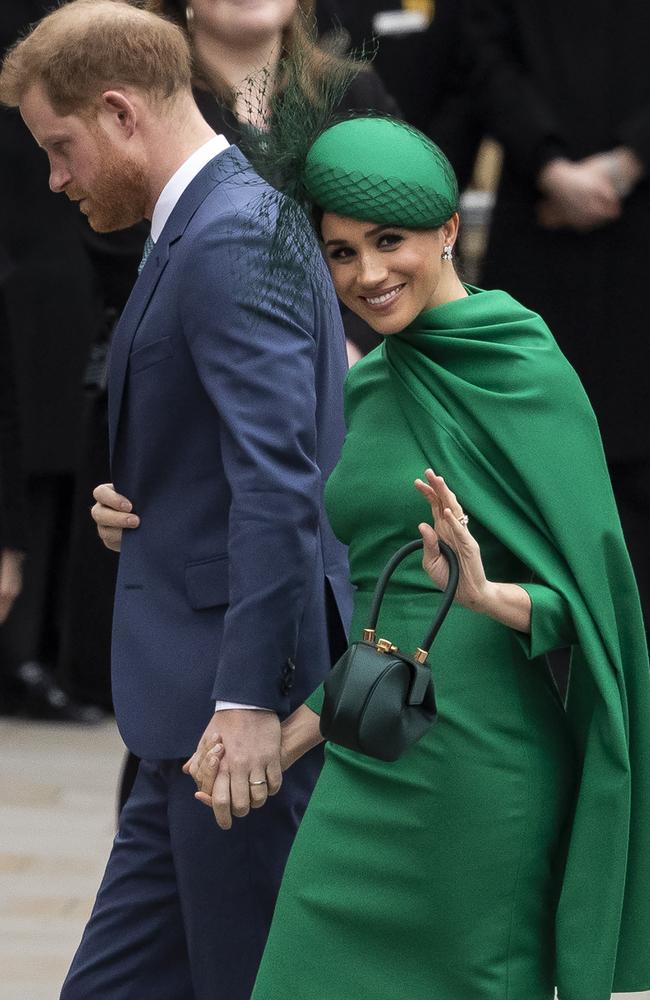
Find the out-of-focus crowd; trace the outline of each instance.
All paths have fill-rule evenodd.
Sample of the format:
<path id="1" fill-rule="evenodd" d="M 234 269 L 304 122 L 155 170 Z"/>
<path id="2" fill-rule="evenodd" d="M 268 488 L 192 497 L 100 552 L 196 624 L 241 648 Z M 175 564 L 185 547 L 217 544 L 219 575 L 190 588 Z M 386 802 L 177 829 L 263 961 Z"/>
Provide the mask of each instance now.
<path id="1" fill-rule="evenodd" d="M 173 19 L 188 32 L 195 56 L 197 104 L 212 127 L 244 147 L 253 111 L 240 92 L 241 84 L 304 30 L 303 14 L 317 21 L 320 45 L 339 56 L 362 47 L 376 52 L 372 71 L 357 76 L 338 109 L 341 114 L 368 109 L 399 116 L 427 132 L 447 153 L 465 190 L 494 175 L 490 231 L 475 280 L 484 287 L 500 287 L 543 316 L 583 380 L 599 419 L 619 509 L 646 610 L 650 599 L 650 425 L 646 412 L 647 308 L 643 295 L 650 261 L 650 77 L 645 66 L 650 45 L 650 13 L 642 4 L 596 0 L 548 0 L 543 6 L 524 0 L 394 0 L 270 0 L 260 5 L 259 21 L 240 19 L 234 0 L 147 0 L 148 8 Z M 47 160 L 14 110 L 0 111 L 0 704 L 2 712 L 91 723 L 110 711 L 109 650 L 115 555 L 102 547 L 89 514 L 94 486 L 109 479 L 106 424 L 106 366 L 112 331 L 136 277 L 147 229 L 142 226 L 111 234 L 94 234 L 74 203 L 47 190 Z M 52 6 L 49 0 L 15 0 L 0 11 L 0 40 L 3 51 Z M 378 337 L 351 317 L 344 317 L 351 361 L 375 347 Z M 565 516 L 580 531 L 580 496 Z M 494 168 L 485 170 L 486 147 Z"/>

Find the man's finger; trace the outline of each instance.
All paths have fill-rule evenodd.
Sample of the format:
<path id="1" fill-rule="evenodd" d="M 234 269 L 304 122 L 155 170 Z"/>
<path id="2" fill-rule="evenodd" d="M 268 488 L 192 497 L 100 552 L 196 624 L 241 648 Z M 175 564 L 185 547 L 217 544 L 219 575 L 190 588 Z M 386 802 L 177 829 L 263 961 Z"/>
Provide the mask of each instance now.
<path id="1" fill-rule="evenodd" d="M 106 529 L 98 526 L 98 533 L 100 538 L 106 547 L 119 553 L 121 549 L 121 539 L 122 533 L 121 529 Z"/>
<path id="2" fill-rule="evenodd" d="M 251 801 L 249 780 L 248 775 L 240 772 L 231 774 L 230 780 L 231 811 L 233 816 L 240 818 L 246 816 L 250 810 Z"/>
<path id="3" fill-rule="evenodd" d="M 99 484 L 93 491 L 93 498 L 100 504 L 111 508 L 117 511 L 130 512 L 133 508 L 130 500 L 116 492 L 112 483 Z"/>
<path id="4" fill-rule="evenodd" d="M 266 770 L 268 794 L 270 796 L 276 795 L 279 791 L 282 785 L 283 778 L 281 764 L 280 759 L 272 762 L 268 765 Z"/>
<path id="5" fill-rule="evenodd" d="M 98 525 L 107 528 L 127 529 L 134 528 L 139 526 L 140 520 L 138 516 L 132 513 L 128 513 L 117 511 L 108 506 L 97 503 L 91 509 L 91 516 Z"/>

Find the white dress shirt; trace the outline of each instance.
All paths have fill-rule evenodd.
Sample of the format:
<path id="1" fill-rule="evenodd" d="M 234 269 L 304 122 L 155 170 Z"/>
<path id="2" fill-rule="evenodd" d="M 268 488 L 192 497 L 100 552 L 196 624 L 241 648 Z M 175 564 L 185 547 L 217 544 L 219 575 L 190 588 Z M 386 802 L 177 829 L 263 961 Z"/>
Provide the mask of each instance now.
<path id="1" fill-rule="evenodd" d="M 155 243 L 160 236 L 165 225 L 174 208 L 185 190 L 202 169 L 216 156 L 227 149 L 230 145 L 223 135 L 218 134 L 201 146 L 179 167 L 166 184 L 160 194 L 153 211 L 151 223 L 151 238 Z M 216 701 L 215 711 L 234 709 L 264 710 L 257 706 L 221 701 Z"/>

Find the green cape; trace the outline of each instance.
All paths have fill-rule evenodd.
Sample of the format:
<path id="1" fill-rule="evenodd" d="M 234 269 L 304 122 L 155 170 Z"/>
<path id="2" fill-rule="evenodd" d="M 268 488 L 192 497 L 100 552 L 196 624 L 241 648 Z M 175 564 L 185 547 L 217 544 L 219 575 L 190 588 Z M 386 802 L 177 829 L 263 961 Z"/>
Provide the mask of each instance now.
<path id="1" fill-rule="evenodd" d="M 570 608 L 576 634 L 567 711 L 582 766 L 568 841 L 568 854 L 556 919 L 558 996 L 567 1000 L 609 1000 L 610 992 L 650 989 L 650 671 L 639 598 L 614 501 L 596 419 L 576 373 L 565 359 L 542 319 L 502 292 L 468 288 L 470 297 L 424 312 L 404 332 L 388 337 L 382 347 L 401 407 L 424 452 L 436 455 L 436 471 L 443 474 L 465 507 L 529 567 L 533 578 L 561 593 Z"/>

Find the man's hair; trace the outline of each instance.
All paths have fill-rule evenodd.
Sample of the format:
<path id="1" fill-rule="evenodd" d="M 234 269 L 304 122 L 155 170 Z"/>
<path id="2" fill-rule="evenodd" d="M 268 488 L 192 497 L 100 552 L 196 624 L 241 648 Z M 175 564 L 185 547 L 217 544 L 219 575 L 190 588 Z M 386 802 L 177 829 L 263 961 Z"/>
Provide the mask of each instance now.
<path id="1" fill-rule="evenodd" d="M 40 82 L 56 112 L 64 115 L 88 109 L 105 90 L 128 86 L 138 88 L 155 102 L 173 97 L 191 86 L 191 57 L 186 37 L 179 27 L 162 18 L 133 6 L 125 0 L 72 0 L 40 20 L 27 36 L 17 42 L 7 53 L 0 72 L 0 103 L 17 108 L 30 86 Z"/>

